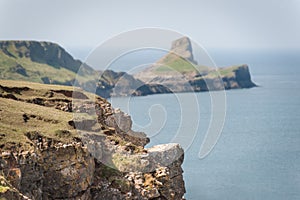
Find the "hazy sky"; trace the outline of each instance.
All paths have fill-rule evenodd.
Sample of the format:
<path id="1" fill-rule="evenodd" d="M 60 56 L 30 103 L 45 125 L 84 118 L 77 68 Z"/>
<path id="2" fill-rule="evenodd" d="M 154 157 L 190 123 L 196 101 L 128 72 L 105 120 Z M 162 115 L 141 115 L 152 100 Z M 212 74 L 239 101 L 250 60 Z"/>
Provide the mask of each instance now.
<path id="1" fill-rule="evenodd" d="M 101 1 L 49 0 L 0 0 L 0 39 L 28 39 L 54 41 L 60 44 L 68 50 L 76 54 L 80 49 L 91 50 L 101 43 L 115 35 L 125 31 L 143 27 L 158 27 L 176 30 L 190 37 L 207 48 L 261 48 L 265 49 L 288 48 L 300 48 L 300 0 L 197 0 L 192 1 L 160 0 L 123 0 L 119 1 L 113 0 Z"/>

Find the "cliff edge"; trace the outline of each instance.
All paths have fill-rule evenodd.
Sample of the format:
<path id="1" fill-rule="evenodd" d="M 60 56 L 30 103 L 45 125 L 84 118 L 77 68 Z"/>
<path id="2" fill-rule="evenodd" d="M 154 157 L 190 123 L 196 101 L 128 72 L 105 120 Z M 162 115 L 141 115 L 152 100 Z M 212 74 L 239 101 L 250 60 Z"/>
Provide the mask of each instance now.
<path id="1" fill-rule="evenodd" d="M 185 191 L 181 165 L 184 159 L 183 150 L 178 144 L 168 144 L 155 146 L 151 148 L 143 148 L 150 141 L 144 133 L 136 132 L 131 129 L 132 122 L 130 117 L 118 109 L 112 108 L 111 104 L 104 99 L 87 92 L 67 86 L 47 85 L 35 83 L 0 80 L 0 164 L 0 199 L 66 199 L 70 200 L 111 199 L 182 199 Z"/>

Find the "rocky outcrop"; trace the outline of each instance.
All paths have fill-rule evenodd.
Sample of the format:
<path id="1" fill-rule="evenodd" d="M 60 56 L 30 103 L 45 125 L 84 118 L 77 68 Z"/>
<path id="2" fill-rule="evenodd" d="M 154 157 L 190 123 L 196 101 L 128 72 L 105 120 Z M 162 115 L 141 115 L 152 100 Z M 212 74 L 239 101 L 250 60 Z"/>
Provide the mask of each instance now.
<path id="1" fill-rule="evenodd" d="M 0 197 L 4 199 L 67 199 L 71 200 L 94 199 L 182 199 L 185 191 L 181 165 L 184 157 L 182 148 L 177 144 L 168 144 L 147 148 L 143 148 L 149 141 L 145 134 L 136 132 L 131 129 L 132 122 L 130 117 L 118 109 L 112 108 L 109 102 L 102 98 L 80 90 L 74 91 L 72 87 L 68 87 L 9 81 L 0 81 L 0 139 Z"/>
<path id="2" fill-rule="evenodd" d="M 155 63 L 144 70 L 134 75 L 134 77 L 143 81 L 147 84 L 160 84 L 173 92 L 197 92 L 215 90 L 247 88 L 255 87 L 256 85 L 252 82 L 248 66 L 246 65 L 233 66 L 224 68 L 220 68 L 216 70 L 212 68 L 198 65 L 193 56 L 191 41 L 186 36 L 173 42 L 169 53 Z"/>
<path id="3" fill-rule="evenodd" d="M 98 160 L 94 158 L 94 152 L 90 153 L 81 143 L 64 144 L 54 143 L 50 147 L 38 149 L 34 151 L 18 153 L 14 153 L 7 151 L 2 153 L 0 159 L 3 182 L 0 187 L 8 187 L 8 190 L 1 194 L 2 197 L 17 199 L 25 199 L 24 196 L 31 199 L 115 199 L 182 199 L 185 192 L 181 166 L 183 159 L 183 155 L 165 166 L 161 163 L 156 162 L 157 167 L 152 171 L 146 171 L 140 166 L 136 166 L 139 170 L 121 171 L 125 168 L 120 164 L 120 169 L 115 167 L 110 167 L 106 164 L 103 164 L 102 159 Z M 169 146 L 165 145 L 165 147 L 156 147 L 156 154 L 167 156 L 174 151 L 183 151 L 179 146 L 171 146 L 167 152 L 164 148 Z M 112 144 L 110 140 L 106 140 L 107 144 L 114 146 L 120 152 L 125 151 L 118 145 Z M 149 148 L 149 153 L 144 153 L 144 157 L 154 154 Z M 155 160 L 155 156 L 145 161 L 149 162 Z M 97 154 L 101 153 L 101 149 L 97 149 Z M 126 163 L 123 160 L 118 162 Z"/>
<path id="4" fill-rule="evenodd" d="M 192 46 L 190 39 L 187 37 L 182 37 L 172 42 L 170 53 L 168 54 L 158 61 L 158 63 L 165 63 L 166 61 L 167 60 L 171 58 L 168 58 L 174 55 L 179 56 L 184 59 L 185 59 L 194 64 L 196 64 L 198 63 L 194 60 Z"/>
<path id="5" fill-rule="evenodd" d="M 234 76 L 236 81 L 239 88 L 249 88 L 254 87 L 257 85 L 253 83 L 251 79 L 251 75 L 250 74 L 248 65 L 241 65 L 241 66 L 234 70 Z M 232 86 L 231 88 L 233 88 Z"/>
<path id="6" fill-rule="evenodd" d="M 230 70 L 231 72 L 225 75 L 220 75 L 220 77 L 219 78 L 209 77 L 209 75 L 202 77 L 198 77 L 191 80 L 189 82 L 190 87 L 196 92 L 205 91 L 221 90 L 248 88 L 256 87 L 256 85 L 252 82 L 249 70 L 249 67 L 246 65 L 242 65 L 240 66 L 234 67 Z M 229 70 L 227 69 L 225 68 L 225 70 Z"/>

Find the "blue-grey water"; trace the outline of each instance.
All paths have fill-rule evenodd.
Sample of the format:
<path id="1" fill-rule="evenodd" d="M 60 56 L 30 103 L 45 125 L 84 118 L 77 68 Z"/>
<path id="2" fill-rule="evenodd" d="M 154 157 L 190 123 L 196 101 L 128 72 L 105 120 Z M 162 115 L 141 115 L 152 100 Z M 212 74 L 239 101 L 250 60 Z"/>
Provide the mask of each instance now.
<path id="1" fill-rule="evenodd" d="M 276 63 L 259 61 L 253 59 L 248 61 L 252 74 L 252 78 L 260 87 L 250 89 L 232 90 L 226 91 L 227 107 L 225 122 L 221 136 L 212 152 L 202 160 L 198 156 L 200 147 L 209 124 L 211 109 L 209 93 L 197 93 L 196 96 L 200 103 L 200 115 L 199 128 L 191 146 L 186 149 L 183 167 L 184 171 L 184 178 L 187 192 L 185 196 L 188 199 L 199 200 L 197 199 L 213 200 L 218 199 L 241 200 L 280 200 L 284 199 L 293 200 L 300 200 L 300 73 L 300 62 L 293 62 L 289 61 Z M 180 125 L 181 116 L 180 103 L 176 95 L 165 94 L 142 97 L 120 98 L 110 99 L 115 106 L 129 112 L 133 119 L 135 130 L 145 130 L 151 138 L 151 145 L 171 142 Z M 192 117 L 196 108 L 187 108 Z M 164 124 L 158 122 L 154 119 L 166 119 Z M 152 120 L 157 126 L 147 126 Z M 189 125 L 185 125 L 187 131 L 189 131 Z M 279 58 L 274 56 L 274 60 Z M 188 94 L 178 94 L 183 96 Z"/>

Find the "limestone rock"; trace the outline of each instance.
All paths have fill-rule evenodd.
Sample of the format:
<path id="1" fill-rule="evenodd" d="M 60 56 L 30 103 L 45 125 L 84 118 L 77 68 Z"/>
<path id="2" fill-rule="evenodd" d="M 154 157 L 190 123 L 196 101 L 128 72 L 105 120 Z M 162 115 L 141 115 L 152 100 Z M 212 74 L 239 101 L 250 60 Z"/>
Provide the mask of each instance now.
<path id="1" fill-rule="evenodd" d="M 198 63 L 194 60 L 192 46 L 190 39 L 187 37 L 182 37 L 172 42 L 171 50 L 170 51 L 183 58 L 186 59 L 191 62 L 196 64 Z"/>

